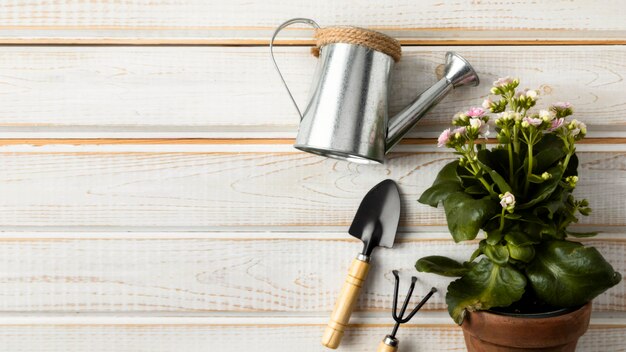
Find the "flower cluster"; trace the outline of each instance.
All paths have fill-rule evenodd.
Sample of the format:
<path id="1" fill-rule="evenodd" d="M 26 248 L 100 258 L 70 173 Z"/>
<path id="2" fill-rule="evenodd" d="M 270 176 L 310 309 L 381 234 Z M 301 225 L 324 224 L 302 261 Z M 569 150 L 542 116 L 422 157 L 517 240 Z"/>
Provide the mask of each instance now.
<path id="1" fill-rule="evenodd" d="M 481 107 L 472 107 L 468 111 L 456 113 L 451 124 L 455 127 L 444 130 L 438 138 L 438 146 L 452 148 L 460 155 L 459 164 L 483 184 L 485 191 L 492 195 L 496 194 L 489 182 L 483 175 L 489 173 L 478 157 L 479 151 L 485 148 L 480 146 L 482 141 L 490 135 L 489 113 L 495 114 L 496 138 L 499 144 L 496 148 L 508 152 L 508 181 L 514 189 L 524 197 L 528 195 L 532 184 L 547 182 L 553 178 L 553 173 L 545 171 L 535 174 L 535 146 L 548 134 L 556 137 L 562 141 L 565 157 L 561 166 L 565 168 L 575 151 L 574 143 L 586 136 L 587 128 L 585 124 L 575 119 L 566 120 L 573 112 L 572 104 L 565 102 L 555 103 L 547 109 L 536 111 L 530 110 L 536 105 L 539 95 L 539 91 L 528 89 L 518 90 L 520 82 L 518 78 L 504 77 L 494 81 L 490 93 L 495 97 L 487 97 L 483 102 Z M 516 195 L 507 190 L 499 195 L 500 201 L 503 211 L 514 213 Z M 525 172 L 525 178 L 520 181 L 517 176 L 521 166 L 515 163 L 515 157 L 525 156 L 525 164 L 522 168 Z M 572 189 L 576 186 L 577 176 L 569 176 L 563 180 L 563 185 Z M 519 186 L 516 182 L 523 182 Z"/>
<path id="2" fill-rule="evenodd" d="M 482 229 L 483 236 L 469 259 L 462 263 L 446 257 L 430 256 L 419 259 L 416 265 L 418 271 L 460 277 L 449 284 L 446 299 L 450 314 L 458 324 L 462 323 L 465 312 L 507 306 L 517 302 L 516 308 L 536 309 L 534 302 L 553 307 L 569 307 L 583 305 L 601 292 L 618 283 L 621 277 L 597 252 L 567 238 L 592 236 L 594 233 L 580 233 L 569 231 L 568 226 L 578 221 L 578 215 L 587 216 L 592 211 L 587 200 L 577 200 L 573 195 L 579 181 L 575 143 L 586 136 L 586 124 L 568 117 L 574 113 L 570 103 L 557 103 L 547 108 L 535 110 L 539 96 L 538 90 L 518 89 L 519 79 L 505 77 L 495 81 L 490 91 L 492 95 L 483 101 L 482 107 L 473 107 L 454 116 L 452 126 L 439 135 L 438 146 L 452 148 L 459 159 L 450 162 L 441 169 L 432 185 L 422 193 L 418 202 L 435 207 L 443 205 L 450 233 L 456 242 L 475 240 Z M 490 131 L 490 116 L 498 144 L 488 149 L 485 141 Z M 574 252 L 580 260 L 573 261 L 562 254 Z"/>
<path id="3" fill-rule="evenodd" d="M 489 119 L 485 114 L 485 110 L 478 107 L 473 107 L 465 112 L 460 112 L 455 115 L 452 124 L 457 127 L 453 129 L 449 128 L 442 132 L 438 139 L 438 146 L 441 147 L 445 146 L 455 148 L 460 147 L 470 140 L 475 140 L 481 138 L 487 139 L 490 132 L 488 123 Z"/>

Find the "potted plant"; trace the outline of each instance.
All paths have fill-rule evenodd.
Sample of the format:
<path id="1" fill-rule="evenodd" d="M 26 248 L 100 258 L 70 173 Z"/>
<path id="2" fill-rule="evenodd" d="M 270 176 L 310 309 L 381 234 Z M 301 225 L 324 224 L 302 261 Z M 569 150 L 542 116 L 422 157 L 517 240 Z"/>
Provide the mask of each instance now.
<path id="1" fill-rule="evenodd" d="M 570 103 L 558 103 L 545 110 L 534 112 L 538 92 L 533 90 L 516 91 L 520 81 L 506 77 L 496 81 L 490 92 L 498 98 L 484 100 L 482 108 L 472 108 L 455 116 L 453 122 L 454 128 L 445 130 L 438 139 L 438 146 L 452 148 L 460 158 L 442 167 L 432 186 L 421 195 L 419 202 L 435 207 L 443 203 L 449 230 L 455 242 L 475 240 L 481 229 L 484 234 L 472 256 L 463 263 L 439 255 L 420 258 L 416 264 L 417 270 L 457 278 L 448 285 L 446 299 L 449 313 L 456 323 L 462 326 L 469 351 L 574 351 L 578 339 L 588 328 L 592 299 L 619 282 L 621 277 L 595 248 L 570 240 L 574 237 L 589 237 L 596 234 L 570 231 L 567 226 L 578 221 L 578 214 L 586 216 L 591 212 L 588 201 L 576 199 L 572 194 L 578 181 L 575 143 L 586 135 L 586 125 L 574 119 L 568 120 L 573 111 Z M 497 144 L 490 149 L 485 144 L 489 131 L 489 112 L 496 114 L 495 121 Z"/>

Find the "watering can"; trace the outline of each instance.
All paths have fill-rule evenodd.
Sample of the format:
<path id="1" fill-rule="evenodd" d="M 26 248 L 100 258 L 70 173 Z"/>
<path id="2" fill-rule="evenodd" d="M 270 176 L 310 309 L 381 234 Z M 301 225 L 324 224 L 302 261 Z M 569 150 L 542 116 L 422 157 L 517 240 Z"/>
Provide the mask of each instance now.
<path id="1" fill-rule="evenodd" d="M 381 33 L 355 27 L 335 27 L 321 28 L 313 19 L 295 18 L 282 23 L 275 31 L 270 42 L 271 57 L 280 77 L 301 119 L 300 127 L 294 147 L 300 150 L 324 156 L 365 164 L 383 163 L 385 154 L 434 106 L 455 88 L 466 85 L 478 86 L 479 82 L 478 76 L 470 64 L 461 56 L 453 52 L 447 52 L 443 77 L 395 116 L 388 118 L 388 100 L 392 70 L 401 50 L 398 41 Z M 310 97 L 303 112 L 298 107 L 277 65 L 273 51 L 273 43 L 278 33 L 286 27 L 296 23 L 305 23 L 315 28 L 319 53 L 319 58 L 310 91 Z M 326 31 L 326 36 L 321 38 L 322 31 Z"/>

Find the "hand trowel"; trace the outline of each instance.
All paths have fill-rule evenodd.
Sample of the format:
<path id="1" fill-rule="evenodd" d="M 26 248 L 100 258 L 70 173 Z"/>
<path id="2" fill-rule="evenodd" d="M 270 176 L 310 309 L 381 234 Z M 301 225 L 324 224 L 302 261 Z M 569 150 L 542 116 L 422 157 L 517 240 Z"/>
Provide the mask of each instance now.
<path id="1" fill-rule="evenodd" d="M 401 206 L 399 190 L 397 184 L 392 180 L 385 180 L 375 186 L 365 195 L 358 209 L 354 219 L 348 231 L 350 235 L 363 241 L 363 249 L 353 261 L 348 271 L 348 275 L 340 292 L 322 339 L 322 345 L 334 349 L 338 347 L 340 343 L 361 289 L 367 276 L 370 266 L 369 262 L 373 249 L 379 246 L 391 248 L 394 242 L 399 222 Z"/>

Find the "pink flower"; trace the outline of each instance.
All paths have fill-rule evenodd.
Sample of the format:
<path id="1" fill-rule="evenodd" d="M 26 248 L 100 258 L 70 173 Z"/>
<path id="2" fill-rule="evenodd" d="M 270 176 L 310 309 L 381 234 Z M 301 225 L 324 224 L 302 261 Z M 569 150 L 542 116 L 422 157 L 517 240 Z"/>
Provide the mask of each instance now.
<path id="1" fill-rule="evenodd" d="M 542 124 L 543 122 L 543 120 L 539 118 L 524 117 L 523 120 L 523 122 L 529 123 L 528 124 L 536 127 Z"/>
<path id="2" fill-rule="evenodd" d="M 555 108 L 560 110 L 567 109 L 572 107 L 572 104 L 568 102 L 558 102 L 553 105 L 554 107 Z"/>
<path id="3" fill-rule="evenodd" d="M 483 101 L 482 106 L 485 109 L 490 109 L 492 103 L 493 103 L 491 99 L 488 98 Z"/>
<path id="4" fill-rule="evenodd" d="M 473 107 L 469 109 L 466 114 L 471 117 L 480 117 L 484 115 L 485 114 L 485 110 L 482 108 L 477 107 Z"/>
<path id="5" fill-rule="evenodd" d="M 466 128 L 464 127 L 459 127 L 455 129 L 452 132 L 453 135 L 460 134 L 464 134 L 466 132 Z"/>
<path id="6" fill-rule="evenodd" d="M 446 145 L 450 140 L 453 134 L 453 132 L 451 132 L 450 127 L 442 132 L 438 138 L 438 147 L 442 147 Z"/>
<path id="7" fill-rule="evenodd" d="M 556 130 L 562 127 L 564 123 L 564 118 L 560 118 L 552 120 L 550 128 L 548 130 L 551 132 Z"/>
<path id="8" fill-rule="evenodd" d="M 506 77 L 500 78 L 497 80 L 493 82 L 493 86 L 497 87 L 501 87 L 509 84 L 513 82 L 513 80 L 511 77 L 507 76 Z"/>

